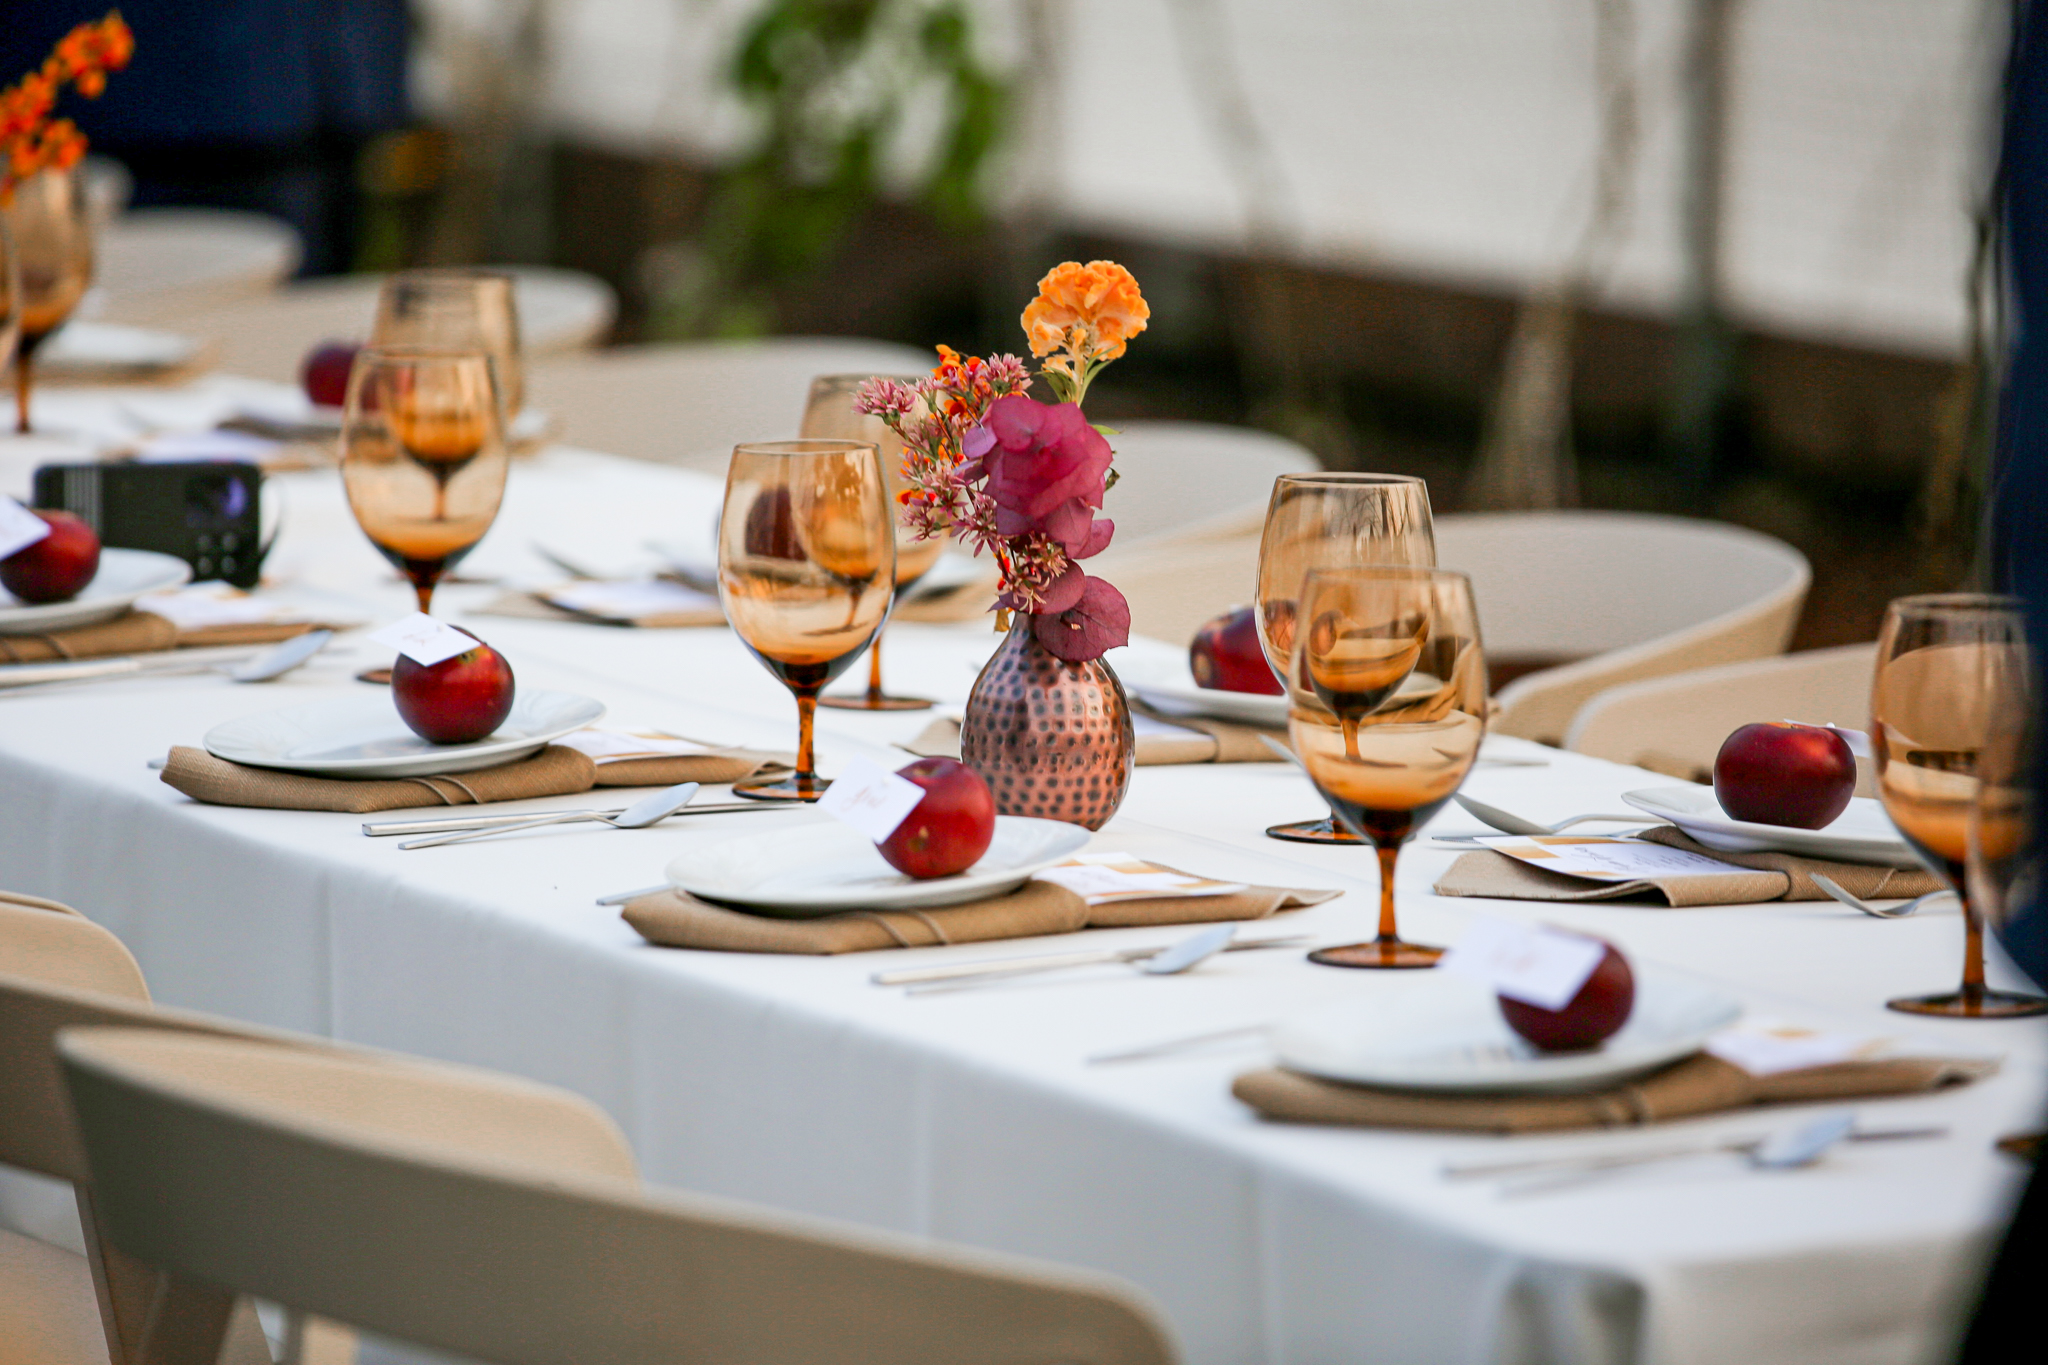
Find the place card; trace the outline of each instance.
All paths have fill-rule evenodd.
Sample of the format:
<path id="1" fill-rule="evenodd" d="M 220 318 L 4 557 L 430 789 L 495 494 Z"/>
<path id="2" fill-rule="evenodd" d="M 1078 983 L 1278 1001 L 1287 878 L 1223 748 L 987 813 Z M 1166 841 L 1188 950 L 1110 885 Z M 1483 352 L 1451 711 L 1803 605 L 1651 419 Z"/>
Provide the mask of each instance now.
<path id="1" fill-rule="evenodd" d="M 1700 854 L 1651 842 L 1614 837 L 1562 835 L 1529 837 L 1502 835 L 1479 837 L 1473 842 L 1545 870 L 1602 882 L 1623 882 L 1672 876 L 1755 875 L 1750 870 Z"/>
<path id="2" fill-rule="evenodd" d="M 1557 1011 L 1572 1001 L 1605 954 L 1605 943 L 1567 931 L 1479 915 L 1437 965 L 1440 970 L 1479 981 L 1501 995 L 1548 1010 Z"/>
<path id="3" fill-rule="evenodd" d="M 1080 895 L 1090 906 L 1134 899 L 1203 897 L 1230 894 L 1244 890 L 1246 884 L 1221 882 L 1164 868 L 1124 853 L 1082 854 L 1035 874 L 1037 879 L 1052 882 Z"/>
<path id="4" fill-rule="evenodd" d="M 575 612 L 608 620 L 638 621 L 650 618 L 720 611 L 718 598 L 681 584 L 663 580 L 641 581 L 591 581 L 573 583 L 536 594 L 548 603 Z"/>
<path id="5" fill-rule="evenodd" d="M 655 757 L 698 756 L 710 752 L 710 746 L 654 732 L 633 732 L 588 728 L 557 738 L 553 743 L 583 752 L 599 765 L 631 759 Z"/>
<path id="6" fill-rule="evenodd" d="M 878 844 L 887 839 L 925 796 L 925 789 L 863 757 L 855 757 L 834 777 L 816 807 Z"/>
<path id="7" fill-rule="evenodd" d="M 420 665 L 430 667 L 478 647 L 480 641 L 424 613 L 414 613 L 379 630 L 368 637 L 369 642 L 386 647 L 413 660 Z"/>
<path id="8" fill-rule="evenodd" d="M 303 618 L 303 614 L 274 601 L 258 598 L 218 581 L 171 591 L 147 594 L 135 601 L 136 609 L 162 616 L 183 631 L 230 625 L 272 624 Z"/>
<path id="9" fill-rule="evenodd" d="M 0 559 L 7 558 L 48 536 L 50 532 L 49 524 L 14 499 L 0 497 Z"/>
<path id="10" fill-rule="evenodd" d="M 1830 1032 L 1770 1019 L 1743 1022 L 1711 1036 L 1704 1045 L 1706 1051 L 1756 1077 L 1855 1060 L 1863 1060 L 1891 1050 L 1894 1040 L 1875 1036 Z"/>

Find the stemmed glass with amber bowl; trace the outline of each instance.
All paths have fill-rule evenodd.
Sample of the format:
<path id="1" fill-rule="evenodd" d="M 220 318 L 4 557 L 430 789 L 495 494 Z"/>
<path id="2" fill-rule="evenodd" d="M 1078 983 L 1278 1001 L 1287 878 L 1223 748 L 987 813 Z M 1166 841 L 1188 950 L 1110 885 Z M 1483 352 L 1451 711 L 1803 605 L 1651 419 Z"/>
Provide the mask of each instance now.
<path id="1" fill-rule="evenodd" d="M 1261 644 L 1274 675 L 1286 680 L 1294 653 L 1297 601 L 1304 578 L 1314 569 L 1374 565 L 1432 568 L 1436 564 L 1432 517 L 1426 484 L 1418 478 L 1380 473 L 1320 473 L 1284 475 L 1275 481 L 1262 536 L 1256 591 L 1256 623 Z M 1358 843 L 1362 841 L 1332 816 L 1271 826 L 1267 836 L 1295 842 Z"/>
<path id="2" fill-rule="evenodd" d="M 1977 594 L 1943 594 L 1901 598 L 1890 604 L 1881 633 L 1873 688 L 1871 740 L 1880 799 L 1899 832 L 1922 861 L 1961 897 L 1965 930 L 1965 957 L 1961 984 L 1955 992 L 1889 1000 L 1891 1010 L 1944 1017 L 2006 1018 L 2048 1013 L 2048 999 L 2032 994 L 1991 989 L 1985 982 L 1984 930 L 1987 910 L 2003 911 L 2003 894 L 1988 906 L 1983 895 L 1994 874 L 2012 875 L 2025 839 L 2025 761 L 2011 750 L 2033 704 L 2033 683 L 2018 599 Z M 1968 876 L 1974 823 L 1979 876 Z"/>
<path id="3" fill-rule="evenodd" d="M 506 421 L 516 420 L 523 408 L 524 387 L 521 339 L 514 278 L 503 272 L 464 268 L 425 268 L 395 272 L 382 285 L 370 345 L 378 347 L 423 346 L 482 351 L 491 357 Z"/>
<path id="4" fill-rule="evenodd" d="M 1371 941 L 1315 951 L 1310 959 L 1328 965 L 1364 968 L 1428 968 L 1445 950 L 1400 939 L 1396 926 L 1395 875 L 1400 848 L 1454 795 L 1476 760 L 1485 731 L 1486 673 L 1469 579 L 1457 572 L 1388 566 L 1310 571 L 1299 590 L 1293 660 L 1287 678 L 1290 737 L 1310 777 L 1345 829 L 1377 849 L 1381 890 L 1378 934 Z"/>
<path id="5" fill-rule="evenodd" d="M 813 734 L 817 696 L 869 644 L 885 619 L 895 581 L 896 538 L 874 444 L 846 440 L 802 440 L 738 445 L 732 457 L 719 529 L 719 589 L 726 619 L 749 650 L 796 698 L 800 725 L 795 772 L 781 779 L 763 778 L 736 784 L 734 794 L 755 799 L 815 801 L 831 785 L 815 773 Z"/>
<path id="6" fill-rule="evenodd" d="M 806 439 L 845 439 L 876 446 L 896 545 L 895 581 L 890 610 L 928 573 L 942 555 L 946 542 L 943 537 L 920 538 L 902 523 L 895 496 L 901 489 L 902 442 L 881 418 L 859 412 L 853 404 L 859 388 L 871 375 L 832 375 L 815 378 L 811 386 L 799 434 Z M 928 710 L 935 703 L 927 698 L 889 695 L 882 682 L 882 649 L 884 628 L 878 628 L 869 651 L 868 687 L 861 694 L 820 697 L 819 704 L 834 708 L 878 711 Z M 896 376 L 905 385 L 915 384 L 916 376 Z"/>
<path id="7" fill-rule="evenodd" d="M 40 345 L 70 317 L 91 283 L 94 261 L 92 231 L 80 174 L 74 169 L 45 168 L 15 186 L 11 200 L 0 211 L 16 260 L 19 336 L 14 356 L 18 433 L 29 434 L 33 359 Z"/>
<path id="8" fill-rule="evenodd" d="M 496 519 L 505 486 L 508 462 L 503 433 L 503 414 L 490 359 L 482 351 L 423 347 L 371 347 L 360 353 L 351 372 L 341 438 L 341 471 L 351 510 L 369 540 L 413 584 L 420 612 L 429 612 L 437 584 L 483 537 Z"/>

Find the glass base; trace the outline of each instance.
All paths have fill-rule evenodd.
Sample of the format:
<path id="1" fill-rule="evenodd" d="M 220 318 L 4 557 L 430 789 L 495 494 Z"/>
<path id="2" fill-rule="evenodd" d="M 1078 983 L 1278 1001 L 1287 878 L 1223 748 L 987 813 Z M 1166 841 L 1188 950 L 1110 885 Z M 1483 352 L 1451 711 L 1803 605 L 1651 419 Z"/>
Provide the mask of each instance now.
<path id="1" fill-rule="evenodd" d="M 377 685 L 387 685 L 391 683 L 393 671 L 391 667 L 381 667 L 364 670 L 356 675 L 356 681 Z"/>
<path id="2" fill-rule="evenodd" d="M 735 784 L 732 790 L 736 797 L 765 801 L 792 801 L 815 802 L 830 787 L 830 781 L 815 776 L 801 777 L 794 773 L 780 778 L 762 778 Z"/>
<path id="3" fill-rule="evenodd" d="M 1266 836 L 1278 840 L 1316 844 L 1335 844 L 1358 845 L 1367 842 L 1337 824 L 1333 816 L 1324 818 L 1277 825 L 1265 829 Z"/>
<path id="4" fill-rule="evenodd" d="M 1984 989 L 1974 992 L 1957 992 L 1931 996 L 1894 999 L 1886 1002 L 1889 1009 L 1910 1014 L 1954 1018 L 2016 1018 L 2048 1013 L 2048 998 L 2029 994 Z"/>
<path id="5" fill-rule="evenodd" d="M 1434 967 L 1446 949 L 1416 944 L 1397 939 L 1377 940 L 1317 950 L 1308 954 L 1309 960 L 1324 965 L 1349 968 L 1384 969 L 1420 969 Z"/>
<path id="6" fill-rule="evenodd" d="M 878 697 L 863 693 L 851 695 L 827 695 L 818 698 L 818 705 L 839 709 L 878 711 L 913 711 L 931 709 L 936 703 L 931 699 L 883 695 Z"/>

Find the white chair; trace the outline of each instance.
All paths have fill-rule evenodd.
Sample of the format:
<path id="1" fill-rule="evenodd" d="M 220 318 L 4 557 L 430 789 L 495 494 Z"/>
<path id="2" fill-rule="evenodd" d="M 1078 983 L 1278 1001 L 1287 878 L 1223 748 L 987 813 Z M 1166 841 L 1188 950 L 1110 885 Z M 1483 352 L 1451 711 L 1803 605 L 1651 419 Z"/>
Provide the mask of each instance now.
<path id="1" fill-rule="evenodd" d="M 819 375 L 849 373 L 922 374 L 935 363 L 934 353 L 892 343 L 853 338 L 779 337 L 760 341 L 681 343 L 622 347 L 584 355 L 557 357 L 527 367 L 528 406 L 549 412 L 566 443 L 613 454 L 694 468 L 722 478 L 736 443 L 793 439 L 800 425 L 811 380 Z"/>
<path id="2" fill-rule="evenodd" d="M 1616 687 L 1599 693 L 1579 710 L 1564 738 L 1567 749 L 1696 781 L 1710 780 L 1714 760 L 1724 739 L 1736 728 L 1753 722 L 1788 720 L 1861 729 L 1867 727 L 1876 647 L 1859 644 L 1690 671 Z M 1866 759 L 1859 761 L 1858 795 L 1875 795 Z"/>
<path id="3" fill-rule="evenodd" d="M 1117 522 L 1116 549 L 1142 544 L 1193 543 L 1260 533 L 1274 482 L 1282 474 L 1310 471 L 1320 467 L 1310 451 L 1294 442 L 1256 429 L 1195 422 L 1133 421 L 1121 424 L 1110 438 L 1116 453 L 1117 484 L 1107 496 L 1103 513 Z"/>
<path id="4" fill-rule="evenodd" d="M 587 1102 L 561 1091 L 469 1069 L 118 1029 L 70 1029 L 59 1046 L 106 1227 L 116 1245 L 171 1277 L 192 1306 L 183 1333 L 166 1333 L 149 1365 L 211 1365 L 231 1291 L 239 1290 L 428 1348 L 517 1365 L 635 1365 L 696 1360 L 731 1365 L 794 1365 L 798 1362 L 947 1362 L 957 1365 L 1162 1365 L 1174 1358 L 1157 1318 L 1125 1287 L 1107 1277 L 771 1213 L 723 1200 L 641 1190 L 618 1130 Z"/>
<path id="5" fill-rule="evenodd" d="M 1541 666 L 1499 688 L 1493 730 L 1552 743 L 1562 740 L 1579 708 L 1594 695 L 1620 684 L 1697 668 L 1777 655 L 1789 640 L 1810 582 L 1810 567 L 1799 551 L 1767 535 L 1717 522 L 1610 511 L 1442 515 L 1435 526 L 1438 565 L 1471 574 L 1489 661 Z"/>

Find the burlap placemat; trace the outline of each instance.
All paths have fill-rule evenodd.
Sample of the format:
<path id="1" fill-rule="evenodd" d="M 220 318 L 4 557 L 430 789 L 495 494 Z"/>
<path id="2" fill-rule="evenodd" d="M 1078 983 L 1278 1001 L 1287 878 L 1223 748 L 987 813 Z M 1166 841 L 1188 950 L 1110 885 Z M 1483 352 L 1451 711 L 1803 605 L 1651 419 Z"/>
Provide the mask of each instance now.
<path id="1" fill-rule="evenodd" d="M 1081 896 L 1056 884 L 1033 880 L 1008 895 L 935 909 L 854 912 L 807 920 L 781 919 L 720 906 L 672 889 L 626 903 L 621 915 L 648 941 L 662 946 L 721 951 L 826 955 L 883 949 L 931 946 L 1064 934 L 1087 928 L 1130 927 L 1263 919 L 1283 910 L 1323 903 L 1342 893 L 1330 890 L 1253 887 L 1220 896 L 1136 899 L 1089 906 Z"/>
<path id="2" fill-rule="evenodd" d="M 148 611 L 132 610 L 107 622 L 44 634 L 0 635 L 0 664 L 40 662 L 166 651 L 178 647 L 227 646 L 278 642 L 320 627 L 319 623 L 305 622 L 225 625 L 181 631 L 166 618 Z"/>
<path id="3" fill-rule="evenodd" d="M 1174 717 L 1168 723 L 1198 732 L 1187 736 L 1149 734 L 1137 736 L 1135 762 L 1137 766 L 1163 766 L 1198 763 L 1282 762 L 1260 737 L 1274 732 L 1212 720 Z M 936 718 L 912 740 L 899 746 L 919 756 L 959 758 L 960 721 L 947 717 Z"/>
<path id="4" fill-rule="evenodd" d="M 197 747 L 174 746 L 161 775 L 162 781 L 197 801 L 223 805 L 363 814 L 411 807 L 478 804 L 581 792 L 593 786 L 596 767 L 588 756 L 564 746 L 550 745 L 531 757 L 495 767 L 452 775 L 403 779 L 336 779 L 242 765 L 220 759 Z"/>
<path id="5" fill-rule="evenodd" d="M 1927 871 L 1803 858 L 1785 853 L 1734 853 L 1705 847 L 1671 826 L 1646 830 L 1639 837 L 1754 870 L 1754 876 L 1680 875 L 1616 883 L 1601 883 L 1541 869 L 1491 849 L 1461 855 L 1432 889 L 1440 895 L 1553 901 L 1589 901 L 1651 895 L 1676 908 L 1757 903 L 1776 900 L 1822 900 L 1828 897 L 1811 879 L 1814 873 L 1825 875 L 1852 894 L 1866 899 L 1915 897 L 1940 889 L 1943 884 Z"/>
<path id="6" fill-rule="evenodd" d="M 1447 1130 L 1509 1134 L 1636 1126 L 1769 1104 L 1850 1100 L 1923 1093 L 1979 1079 L 1998 1070 L 1994 1059 L 1912 1057 L 1841 1063 L 1756 1077 L 1710 1054 L 1702 1053 L 1625 1084 L 1584 1094 L 1450 1094 L 1384 1089 L 1325 1080 L 1276 1067 L 1249 1072 L 1235 1079 L 1232 1094 L 1267 1119 L 1287 1122 Z"/>

